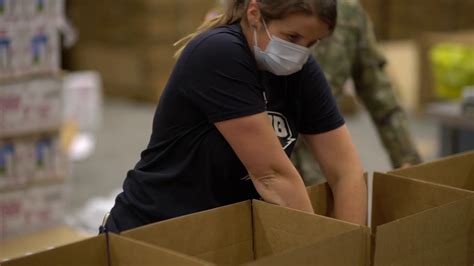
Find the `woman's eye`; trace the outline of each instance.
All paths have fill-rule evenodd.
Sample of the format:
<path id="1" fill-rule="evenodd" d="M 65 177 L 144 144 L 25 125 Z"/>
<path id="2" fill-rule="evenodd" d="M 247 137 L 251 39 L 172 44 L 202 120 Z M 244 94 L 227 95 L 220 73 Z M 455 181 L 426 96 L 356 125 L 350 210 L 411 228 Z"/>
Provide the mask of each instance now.
<path id="1" fill-rule="evenodd" d="M 288 40 L 291 42 L 296 42 L 298 40 L 298 36 L 296 35 L 288 35 Z"/>

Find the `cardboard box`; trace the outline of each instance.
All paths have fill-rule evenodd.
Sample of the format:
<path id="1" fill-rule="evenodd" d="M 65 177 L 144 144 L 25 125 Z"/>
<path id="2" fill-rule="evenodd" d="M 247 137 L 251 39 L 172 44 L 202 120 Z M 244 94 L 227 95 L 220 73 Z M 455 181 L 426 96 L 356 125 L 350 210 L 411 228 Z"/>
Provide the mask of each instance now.
<path id="1" fill-rule="evenodd" d="M 474 1 L 458 0 L 452 0 L 448 1 L 440 0 L 420 0 L 415 2 L 407 0 L 389 1 L 391 0 L 362 0 L 360 1 L 372 19 L 377 35 L 378 39 L 401 39 L 416 38 L 422 33 L 426 31 L 442 31 L 447 32 L 468 29 L 472 29 L 474 22 L 474 18 L 471 11 L 474 10 Z M 441 21 L 439 17 L 445 18 Z"/>
<path id="2" fill-rule="evenodd" d="M 474 198 L 471 193 L 461 190 L 444 187 L 420 181 L 402 178 L 385 174 L 376 173 L 374 177 L 374 186 L 372 218 L 375 242 L 374 265 L 474 265 L 474 232 L 472 228 L 474 221 Z"/>
<path id="3" fill-rule="evenodd" d="M 435 183 L 471 191 L 474 193 L 474 151 L 455 155 L 431 162 L 418 165 L 403 169 L 398 169 L 390 172 L 390 174 L 427 181 Z"/>
<path id="4" fill-rule="evenodd" d="M 419 86 L 419 57 L 418 44 L 412 40 L 407 40 L 403 41 L 386 41 L 380 43 L 380 47 L 387 59 L 388 64 L 386 65 L 385 70 L 391 81 L 398 99 L 404 110 L 412 111 L 416 111 L 418 106 Z"/>
<path id="5" fill-rule="evenodd" d="M 7 259 L 12 259 L 39 252 L 44 250 L 51 249 L 51 247 L 64 245 L 86 239 L 86 238 L 91 237 L 64 225 L 30 234 L 4 241 L 0 241 L 0 262 Z"/>
<path id="6" fill-rule="evenodd" d="M 106 266 L 110 265 L 119 266 L 144 265 L 162 265 L 166 266 L 183 265 L 209 265 L 203 261 L 182 255 L 178 255 L 174 252 L 129 239 L 124 238 L 118 235 L 109 234 L 107 239 L 106 235 L 101 235 L 75 243 L 59 247 L 46 251 L 37 253 L 29 256 L 2 262 L 0 262 L 1 266 L 61 266 L 65 265 L 74 266 L 81 266 L 85 265 L 96 266 Z"/>
<path id="7" fill-rule="evenodd" d="M 71 64 L 81 69 L 93 69 L 99 72 L 103 82 L 104 90 L 107 95 L 125 97 L 127 98 L 157 102 L 173 68 L 175 63 L 173 56 L 176 50 L 170 41 L 159 45 L 151 45 L 125 46 L 94 42 L 89 43 L 83 43 L 76 47 L 69 57 Z"/>
<path id="8" fill-rule="evenodd" d="M 474 195 L 467 191 L 434 184 L 426 182 L 387 174 L 375 173 L 373 185 L 372 220 L 372 258 L 373 265 L 470 265 L 474 263 L 474 232 L 471 227 L 474 222 Z M 318 198 L 324 200 L 329 192 L 326 184 L 308 188 L 312 200 Z M 326 208 L 321 207 L 314 207 L 321 210 Z M 332 204 L 330 199 L 327 204 Z"/>
<path id="9" fill-rule="evenodd" d="M 325 217 L 305 213 L 254 200 L 239 203 L 180 217 L 160 222 L 124 232 L 123 236 L 166 248 L 219 265 L 286 265 L 290 262 L 294 265 L 368 265 L 369 240 L 368 228 L 335 220 Z"/>
<path id="10" fill-rule="evenodd" d="M 69 0 L 67 8 L 72 21 L 80 30 L 81 41 L 97 41 L 106 44 L 115 45 L 119 44 L 124 45 L 150 44 L 148 45 L 158 44 L 162 42 L 174 42 L 195 30 L 202 22 L 208 10 L 215 4 L 215 0 L 155 0 L 118 1 L 108 0 L 99 1 L 89 0 Z M 114 12 L 109 12 L 112 8 Z"/>

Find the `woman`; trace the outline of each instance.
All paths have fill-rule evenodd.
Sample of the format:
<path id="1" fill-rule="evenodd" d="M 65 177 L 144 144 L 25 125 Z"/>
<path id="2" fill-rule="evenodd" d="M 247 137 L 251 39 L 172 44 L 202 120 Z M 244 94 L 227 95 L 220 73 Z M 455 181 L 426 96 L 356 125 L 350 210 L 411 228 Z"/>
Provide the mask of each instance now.
<path id="1" fill-rule="evenodd" d="M 309 48 L 334 29 L 336 18 L 336 0 L 236 0 L 230 2 L 226 13 L 200 26 L 198 31 L 188 37 L 162 96 L 154 117 L 153 130 L 148 147 L 141 153 L 141 159 L 133 170 L 129 171 L 123 186 L 123 192 L 119 194 L 106 224 L 108 231 L 118 232 L 150 223 L 249 199 L 260 198 L 268 202 L 308 212 L 313 211 L 302 180 L 289 158 L 297 137 L 301 134 L 321 165 L 331 187 L 335 198 L 334 217 L 359 224 L 366 224 L 367 201 L 366 187 L 360 162 L 343 119 L 340 115 L 323 74 L 314 59 L 309 56 Z"/>

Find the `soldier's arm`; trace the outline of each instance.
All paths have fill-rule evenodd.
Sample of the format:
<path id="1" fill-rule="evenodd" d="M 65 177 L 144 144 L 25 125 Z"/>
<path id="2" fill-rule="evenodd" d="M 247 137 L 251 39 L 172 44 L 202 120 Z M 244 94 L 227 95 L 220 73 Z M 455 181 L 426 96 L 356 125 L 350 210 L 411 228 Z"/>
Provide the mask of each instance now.
<path id="1" fill-rule="evenodd" d="M 361 25 L 357 49 L 358 49 L 355 59 L 352 73 L 357 93 L 369 112 L 383 143 L 390 157 L 393 167 L 397 168 L 407 164 L 416 164 L 422 162 L 410 134 L 408 120 L 406 115 L 399 104 L 396 98 L 395 92 L 387 75 L 384 70 L 386 62 L 385 58 L 378 50 L 376 41 L 371 23 L 365 12 L 360 8 Z"/>

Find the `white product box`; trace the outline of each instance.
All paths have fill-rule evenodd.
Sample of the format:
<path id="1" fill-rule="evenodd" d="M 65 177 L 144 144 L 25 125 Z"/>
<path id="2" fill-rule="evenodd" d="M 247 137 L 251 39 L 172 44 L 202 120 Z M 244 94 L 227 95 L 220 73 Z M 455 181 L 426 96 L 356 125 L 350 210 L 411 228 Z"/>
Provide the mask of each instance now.
<path id="1" fill-rule="evenodd" d="M 29 232 L 35 231 L 57 225 L 63 219 L 67 192 L 67 185 L 63 182 L 58 184 L 42 185 L 29 188 L 27 192 L 27 206 L 25 206 L 25 226 Z"/>
<path id="2" fill-rule="evenodd" d="M 51 27 L 51 25 L 45 24 L 35 25 L 37 24 L 32 24 L 30 29 L 28 32 L 29 39 L 28 40 L 28 49 L 25 54 L 26 56 L 24 68 L 27 74 L 45 74 L 58 73 L 60 69 L 60 46 L 59 33 L 56 27 Z"/>
<path id="3" fill-rule="evenodd" d="M 93 132 L 99 129 L 102 122 L 102 84 L 100 74 L 94 71 L 82 71 L 65 74 L 64 78 L 63 100 L 64 106 L 64 121 L 73 121 L 77 123 L 81 132 Z"/>
<path id="4" fill-rule="evenodd" d="M 26 195 L 26 191 L 22 190 L 16 190 L 18 191 L 6 192 L 0 192 L 0 240 L 20 234 L 24 231 L 25 221 L 25 208 L 27 199 Z"/>
<path id="5" fill-rule="evenodd" d="M 6 136 L 25 133 L 32 133 L 43 130 L 47 130 L 57 128 L 61 125 L 62 119 L 62 81 L 58 79 L 39 79 L 36 80 L 0 86 L 0 136 Z"/>
<path id="6" fill-rule="evenodd" d="M 17 55 L 20 53 L 21 45 L 18 38 L 16 38 L 18 35 L 16 31 L 14 24 L 8 23 L 0 23 L 0 80 L 3 79 L 12 78 L 14 74 L 14 70 L 17 63 Z"/>
<path id="7" fill-rule="evenodd" d="M 41 181 L 64 181 L 69 175 L 69 162 L 67 157 L 61 149 L 59 143 L 59 136 L 55 134 L 41 137 L 16 139 L 12 141 L 3 141 L 0 145 L 0 190 L 21 188 L 25 185 L 30 185 L 41 184 Z"/>
<path id="8" fill-rule="evenodd" d="M 12 142 L 4 141 L 0 143 L 0 190 L 10 185 L 10 180 L 15 177 L 15 169 L 14 160 L 15 150 L 14 145 Z"/>
<path id="9" fill-rule="evenodd" d="M 64 177 L 64 170 L 63 159 L 64 157 L 59 145 L 59 140 L 57 136 L 49 136 L 45 137 L 39 138 L 35 140 L 35 165 L 34 178 L 37 180 L 42 180 L 50 178 L 55 178 Z"/>
<path id="10" fill-rule="evenodd" d="M 34 141 L 30 140 L 18 140 L 14 142 L 15 155 L 14 153 L 14 162 L 15 168 L 14 177 L 10 179 L 9 186 L 12 187 L 18 187 L 24 185 L 29 181 L 33 180 L 35 173 L 35 163 L 36 159 L 35 152 Z"/>
<path id="11" fill-rule="evenodd" d="M 24 15 L 26 18 L 33 19 L 41 17 L 41 18 L 54 19 L 60 16 L 64 16 L 64 0 L 23 0 L 23 5 Z"/>
<path id="12" fill-rule="evenodd" d="M 23 10 L 24 0 L 0 0 L 0 23 L 3 22 L 11 22 L 20 20 L 23 16 Z"/>

